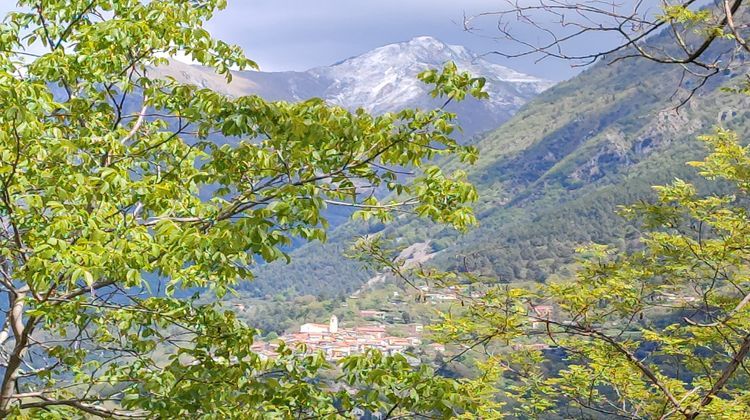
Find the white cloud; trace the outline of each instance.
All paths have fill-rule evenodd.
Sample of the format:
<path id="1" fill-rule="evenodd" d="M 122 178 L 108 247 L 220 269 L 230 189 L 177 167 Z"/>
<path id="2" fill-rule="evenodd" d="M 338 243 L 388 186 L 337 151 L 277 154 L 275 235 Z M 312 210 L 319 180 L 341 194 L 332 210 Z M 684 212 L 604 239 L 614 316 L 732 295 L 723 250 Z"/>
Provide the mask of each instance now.
<path id="1" fill-rule="evenodd" d="M 483 21 L 485 37 L 464 32 L 461 23 L 464 13 L 470 15 L 485 11 L 493 11 L 508 4 L 502 0 L 235 0 L 229 0 L 227 9 L 219 13 L 208 25 L 209 30 L 221 39 L 241 45 L 249 57 L 257 61 L 263 70 L 301 70 L 332 63 L 389 43 L 404 41 L 416 36 L 431 35 L 449 43 L 465 45 L 481 54 L 504 47 L 490 37 L 495 34 L 492 18 Z M 559 79 L 575 74 L 568 63 L 545 61 L 543 65 L 534 65 L 533 59 L 501 60 L 495 58 L 499 63 L 541 77 Z M 12 0 L 0 0 L 0 15 L 14 8 Z"/>

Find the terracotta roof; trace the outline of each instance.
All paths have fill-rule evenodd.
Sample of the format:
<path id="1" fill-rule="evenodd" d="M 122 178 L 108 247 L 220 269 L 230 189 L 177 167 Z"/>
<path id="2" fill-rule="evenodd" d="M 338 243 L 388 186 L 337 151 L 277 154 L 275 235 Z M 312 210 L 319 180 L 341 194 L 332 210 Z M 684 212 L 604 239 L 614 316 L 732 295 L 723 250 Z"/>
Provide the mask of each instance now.
<path id="1" fill-rule="evenodd" d="M 356 327 L 356 330 L 361 331 L 376 331 L 378 332 L 385 331 L 385 327 L 381 326 L 362 326 L 360 327 Z"/>

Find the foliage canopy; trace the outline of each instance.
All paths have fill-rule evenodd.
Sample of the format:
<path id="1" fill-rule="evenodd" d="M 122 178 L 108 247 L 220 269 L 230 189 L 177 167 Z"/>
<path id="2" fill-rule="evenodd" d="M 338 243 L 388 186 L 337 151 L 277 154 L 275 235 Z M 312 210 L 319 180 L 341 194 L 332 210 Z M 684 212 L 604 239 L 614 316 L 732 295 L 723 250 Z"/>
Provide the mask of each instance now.
<path id="1" fill-rule="evenodd" d="M 330 366 L 317 354 L 298 358 L 297 351 L 281 346 L 278 359 L 263 360 L 249 349 L 257 332 L 217 306 L 175 297 L 183 289 L 200 288 L 222 296 L 241 279 L 251 278 L 253 263 L 286 257 L 282 249 L 296 236 L 306 240 L 325 240 L 327 225 L 323 211 L 327 205 L 353 206 L 363 215 L 387 220 L 394 209 L 409 210 L 463 230 L 474 222 L 469 205 L 477 195 L 460 173 L 446 174 L 434 166 L 421 167 L 414 176 L 401 176 L 396 168 L 415 168 L 439 155 L 456 154 L 471 162 L 477 153 L 451 139 L 453 115 L 442 110 L 408 110 L 377 116 L 330 106 L 318 99 L 300 103 L 268 102 L 256 96 L 230 98 L 205 88 L 149 77 L 149 70 L 181 54 L 232 79 L 230 70 L 257 67 L 237 47 L 212 38 L 202 26 L 225 0 L 21 0 L 0 26 L 0 289 L 2 296 L 0 415 L 54 417 L 85 414 L 120 417 L 248 417 L 335 416 L 357 407 L 409 412 L 460 413 L 475 403 L 461 397 L 472 382 L 455 383 L 431 376 L 426 368 L 412 369 L 402 357 L 361 356 L 342 363 L 344 390 L 332 390 L 315 383 L 320 371 Z M 448 66 L 441 72 L 427 72 L 422 78 L 435 84 L 435 94 L 449 101 L 462 99 L 467 93 L 481 97 L 483 81 Z M 390 192 L 393 200 L 380 201 L 377 190 Z"/>
<path id="2" fill-rule="evenodd" d="M 704 178 L 720 184 L 724 193 L 702 194 L 693 184 L 679 179 L 668 185 L 655 188 L 658 200 L 622 208 L 623 216 L 639 219 L 645 230 L 639 251 L 627 252 L 599 244 L 580 249 L 579 269 L 573 278 L 525 287 L 511 284 L 492 285 L 483 296 L 463 295 L 465 310 L 442 314 L 443 320 L 433 329 L 443 342 L 460 344 L 461 348 L 484 355 L 480 369 L 499 368 L 505 381 L 497 386 L 498 397 L 509 404 L 503 414 L 525 418 L 548 416 L 610 418 L 747 418 L 750 414 L 748 401 L 750 334 L 748 263 L 750 218 L 748 211 L 750 148 L 739 143 L 735 133 L 719 129 L 715 134 L 702 137 L 712 151 L 704 160 L 690 163 Z M 356 246 L 361 256 L 379 267 L 386 268 L 412 286 L 422 281 L 443 286 L 488 283 L 474 274 L 410 268 L 391 256 L 393 252 L 377 238 L 362 238 Z"/>
<path id="3" fill-rule="evenodd" d="M 475 222 L 469 206 L 477 197 L 462 171 L 448 174 L 426 162 L 442 155 L 456 155 L 465 162 L 475 161 L 478 153 L 453 141 L 453 115 L 443 110 L 408 110 L 376 116 L 360 110 L 352 112 L 314 100 L 299 103 L 269 102 L 254 96 L 233 98 L 173 80 L 149 78 L 149 70 L 181 54 L 232 79 L 230 70 L 256 67 L 238 48 L 214 39 L 201 26 L 226 2 L 219 0 L 20 0 L 20 10 L 7 16 L 0 28 L 0 286 L 2 296 L 0 416 L 60 418 L 64 416 L 302 418 L 349 416 L 356 407 L 392 416 L 420 414 L 439 417 L 566 416 L 574 414 L 639 418 L 749 417 L 747 354 L 750 349 L 748 261 L 750 152 L 727 130 L 705 137 L 713 153 L 694 165 L 706 179 L 721 181 L 731 194 L 700 194 L 694 185 L 681 180 L 657 189 L 658 201 L 625 209 L 624 214 L 641 218 L 648 231 L 638 252 L 619 252 L 600 245 L 584 250 L 577 278 L 528 288 L 497 286 L 480 298 L 468 297 L 465 311 L 446 315 L 435 331 L 445 340 L 474 349 L 483 347 L 488 355 L 479 378 L 455 380 L 441 377 L 427 366 L 412 367 L 405 357 L 369 353 L 344 359 L 336 367 L 337 388 L 320 381 L 333 367 L 320 356 L 279 345 L 277 358 L 264 359 L 251 350 L 257 332 L 217 305 L 177 296 L 194 287 L 222 296 L 241 280 L 251 277 L 255 262 L 286 258 L 283 249 L 295 238 L 325 240 L 327 227 L 324 210 L 328 205 L 351 206 L 363 217 L 389 221 L 393 212 L 406 210 L 463 230 Z M 483 82 L 450 66 L 420 75 L 446 103 L 470 95 L 482 98 Z M 419 278 L 443 284 L 479 280 L 470 274 L 404 269 L 380 245 L 365 241 L 359 245 L 381 265 L 409 282 Z M 687 22 L 683 15 L 669 10 L 663 19 Z M 731 35 L 744 48 L 738 32 Z"/>

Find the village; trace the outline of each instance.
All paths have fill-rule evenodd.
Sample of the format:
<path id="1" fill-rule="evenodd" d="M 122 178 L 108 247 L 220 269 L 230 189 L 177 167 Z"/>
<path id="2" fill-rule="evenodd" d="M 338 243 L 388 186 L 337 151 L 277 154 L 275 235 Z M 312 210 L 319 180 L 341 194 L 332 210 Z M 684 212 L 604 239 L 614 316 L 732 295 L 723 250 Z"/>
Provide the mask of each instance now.
<path id="1" fill-rule="evenodd" d="M 289 331 L 271 340 L 259 340 L 253 346 L 253 351 L 265 358 L 274 358 L 281 341 L 288 346 L 298 348 L 307 353 L 322 353 L 326 359 L 334 361 L 351 355 L 363 353 L 371 348 L 388 355 L 421 353 L 433 356 L 445 353 L 447 348 L 442 343 L 432 342 L 423 324 L 400 318 L 401 312 L 395 312 L 386 306 L 403 304 L 403 298 L 398 292 L 394 292 L 381 309 L 359 309 L 355 317 L 349 318 L 349 326 L 345 327 L 340 324 L 339 316 L 332 314 L 327 323 L 317 323 L 305 322 L 293 331 Z M 426 287 L 420 288 L 421 296 L 418 306 L 447 305 L 458 302 L 464 295 L 460 287 L 453 286 L 437 290 Z M 532 329 L 542 328 L 543 320 L 552 314 L 552 306 L 539 305 L 531 308 L 529 322 Z M 349 297 L 349 302 L 357 301 L 360 297 L 359 292 Z M 340 306 L 347 307 L 349 303 L 345 302 Z"/>
<path id="2" fill-rule="evenodd" d="M 306 323 L 300 326 L 298 332 L 283 335 L 278 338 L 289 346 L 302 345 L 308 353 L 322 352 L 328 360 L 337 360 L 350 355 L 364 352 L 369 349 L 375 349 L 390 355 L 404 353 L 421 345 L 423 328 L 422 324 L 413 324 L 406 326 L 412 335 L 404 337 L 391 336 L 387 334 L 386 324 L 376 324 L 357 326 L 350 328 L 339 327 L 339 321 L 337 315 L 332 315 L 328 324 Z M 253 350 L 262 356 L 273 357 L 278 346 L 278 342 L 258 342 L 253 346 Z M 432 351 L 441 353 L 445 351 L 444 345 L 437 343 L 433 343 L 428 346 Z M 378 311 L 360 311 L 366 313 Z"/>
<path id="3" fill-rule="evenodd" d="M 380 309 L 362 309 L 357 311 L 355 316 L 349 318 L 352 325 L 345 327 L 341 325 L 337 315 L 332 314 L 327 324 L 305 322 L 294 331 L 280 335 L 276 340 L 258 341 L 253 345 L 253 350 L 263 357 L 274 357 L 281 340 L 288 346 L 295 346 L 309 353 L 322 352 L 328 360 L 337 360 L 350 355 L 362 353 L 369 349 L 374 349 L 388 355 L 409 353 L 417 349 L 421 349 L 430 354 L 445 353 L 445 345 L 438 343 L 433 343 L 423 337 L 424 328 L 423 324 L 402 319 L 401 311 L 393 308 L 405 305 L 405 298 L 398 292 L 392 292 Z M 425 287 L 420 290 L 423 299 L 419 305 L 449 304 L 460 300 L 460 293 L 456 287 L 435 290 Z M 359 290 L 341 304 L 341 308 L 348 308 L 351 303 L 359 301 L 362 296 Z"/>

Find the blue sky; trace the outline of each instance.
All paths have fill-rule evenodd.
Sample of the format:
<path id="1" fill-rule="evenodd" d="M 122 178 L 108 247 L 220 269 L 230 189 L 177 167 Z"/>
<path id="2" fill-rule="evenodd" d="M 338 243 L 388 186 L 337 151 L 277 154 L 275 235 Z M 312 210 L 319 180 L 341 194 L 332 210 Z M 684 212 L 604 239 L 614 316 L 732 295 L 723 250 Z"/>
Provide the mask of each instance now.
<path id="1" fill-rule="evenodd" d="M 506 3 L 502 0 L 248 0 L 229 0 L 229 7 L 217 15 L 208 25 L 208 29 L 216 36 L 224 40 L 241 45 L 249 56 L 260 64 L 262 70 L 270 71 L 301 70 L 333 63 L 389 43 L 409 40 L 415 36 L 430 35 L 449 43 L 466 46 L 478 53 L 486 53 L 499 49 L 507 50 L 512 47 L 508 42 L 496 40 L 495 21 L 490 18 L 479 21 L 476 33 L 467 33 L 462 26 L 463 16 L 497 9 Z M 569 62 L 548 60 L 536 65 L 533 58 L 505 59 L 489 54 L 488 59 L 526 73 L 554 80 L 567 79 L 579 70 L 572 68 Z M 596 48 L 607 44 L 607 40 L 597 38 L 586 40 L 576 47 Z M 0 14 L 13 8 L 13 0 L 0 0 Z"/>
<path id="2" fill-rule="evenodd" d="M 408 40 L 416 36 L 431 35 L 447 43 L 465 45 L 479 54 L 510 46 L 490 38 L 497 35 L 492 18 L 480 22 L 479 33 L 467 33 L 462 26 L 463 16 L 497 9 L 503 0 L 362 0 L 230 0 L 228 8 L 217 16 L 209 25 L 211 32 L 225 40 L 242 45 L 249 56 L 258 62 L 265 71 L 304 70 L 312 67 L 330 64 L 389 43 Z M 491 60 L 527 73 L 556 80 L 567 78 L 578 72 L 566 62 L 547 62 L 536 66 L 531 59 L 503 60 L 496 56 L 488 56 Z"/>

